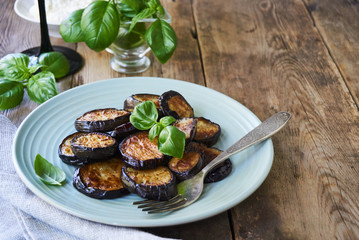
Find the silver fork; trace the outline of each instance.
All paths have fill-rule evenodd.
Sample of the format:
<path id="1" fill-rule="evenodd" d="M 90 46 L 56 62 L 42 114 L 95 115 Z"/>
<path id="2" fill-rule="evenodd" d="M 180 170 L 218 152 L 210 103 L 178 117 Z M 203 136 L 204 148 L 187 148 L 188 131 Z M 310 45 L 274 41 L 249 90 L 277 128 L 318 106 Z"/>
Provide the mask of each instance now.
<path id="1" fill-rule="evenodd" d="M 160 201 L 148 200 L 133 202 L 134 205 L 138 205 L 138 208 L 140 208 L 148 213 L 161 213 L 175 210 L 186 207 L 196 201 L 200 196 L 203 190 L 205 175 L 216 166 L 231 156 L 255 144 L 266 140 L 277 132 L 289 121 L 291 114 L 286 112 L 281 111 L 273 115 L 259 125 L 235 143 L 223 152 L 213 160 L 196 175 L 193 177 L 178 184 L 177 188 L 178 190 L 178 195 L 167 201 Z"/>

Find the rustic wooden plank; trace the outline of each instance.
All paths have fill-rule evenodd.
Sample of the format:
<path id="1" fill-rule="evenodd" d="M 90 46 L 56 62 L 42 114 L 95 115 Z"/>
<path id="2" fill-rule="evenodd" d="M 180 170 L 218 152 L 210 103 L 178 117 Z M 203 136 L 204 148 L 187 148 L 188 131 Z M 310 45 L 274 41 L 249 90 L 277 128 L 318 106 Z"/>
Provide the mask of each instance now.
<path id="1" fill-rule="evenodd" d="M 331 1 L 333 0 L 304 0 L 313 19 L 315 25 L 327 46 L 332 57 L 337 65 L 353 96 L 358 106 L 359 104 L 359 20 L 359 5 L 357 1 L 337 0 Z"/>
<path id="2" fill-rule="evenodd" d="M 358 125 L 359 115 L 354 101 L 346 85 L 320 36 L 315 28 L 303 2 L 294 0 L 288 1 L 273 0 L 263 1 L 237 1 L 231 0 L 226 2 L 203 0 L 194 2 L 194 10 L 207 85 L 234 98 L 245 105 L 262 119 L 279 110 L 286 110 L 292 113 L 293 117 L 288 126 L 272 138 L 275 150 L 275 159 L 271 172 L 262 186 L 248 199 L 233 209 L 232 214 L 236 239 L 248 238 L 253 239 L 355 239 L 359 234 L 359 208 L 358 199 L 359 191 L 357 183 L 359 166 L 357 153 L 359 130 Z"/>

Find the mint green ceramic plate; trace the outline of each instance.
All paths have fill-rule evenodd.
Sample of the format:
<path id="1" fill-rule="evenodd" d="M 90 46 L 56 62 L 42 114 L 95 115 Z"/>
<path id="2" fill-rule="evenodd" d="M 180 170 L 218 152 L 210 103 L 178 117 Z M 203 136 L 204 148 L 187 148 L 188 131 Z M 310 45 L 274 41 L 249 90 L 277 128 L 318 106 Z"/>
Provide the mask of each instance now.
<path id="1" fill-rule="evenodd" d="M 13 146 L 13 160 L 18 174 L 31 191 L 50 204 L 66 212 L 79 217 L 97 222 L 120 226 L 143 227 L 165 226 L 181 224 L 204 219 L 220 213 L 238 204 L 254 192 L 261 184 L 269 173 L 273 159 L 273 146 L 271 140 L 252 147 L 232 157 L 233 171 L 227 178 L 217 183 L 207 184 L 200 199 L 189 207 L 170 213 L 149 215 L 140 211 L 130 203 L 141 199 L 135 195 L 131 194 L 122 198 L 110 200 L 99 200 L 87 197 L 72 187 L 72 175 L 75 168 L 64 164 L 57 155 L 57 149 L 63 138 L 75 131 L 74 120 L 85 112 L 92 109 L 109 107 L 122 108 L 125 98 L 135 93 L 149 93 L 160 94 L 169 90 L 174 90 L 180 92 L 194 108 L 196 116 L 203 116 L 222 125 L 222 135 L 216 146 L 221 149 L 225 149 L 260 123 L 259 119 L 250 111 L 238 102 L 218 92 L 202 86 L 181 81 L 161 78 L 139 77 L 131 77 L 105 80 L 77 87 L 62 93 L 36 108 L 23 122 L 16 133 Z M 33 162 L 37 153 L 39 153 L 53 164 L 62 168 L 67 176 L 67 182 L 64 186 L 56 187 L 45 185 L 36 176 L 33 169 Z"/>

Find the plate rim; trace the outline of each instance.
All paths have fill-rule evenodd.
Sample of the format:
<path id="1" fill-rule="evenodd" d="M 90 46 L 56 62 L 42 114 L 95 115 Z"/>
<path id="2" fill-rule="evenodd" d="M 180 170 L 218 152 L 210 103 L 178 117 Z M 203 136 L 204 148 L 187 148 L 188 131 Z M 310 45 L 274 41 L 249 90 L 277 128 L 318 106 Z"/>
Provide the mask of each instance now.
<path id="1" fill-rule="evenodd" d="M 223 206 L 216 212 L 209 214 L 205 214 L 200 217 L 189 220 L 185 220 L 163 224 L 155 224 L 151 221 L 145 224 L 125 224 L 113 223 L 105 221 L 102 221 L 95 217 L 91 217 L 71 211 L 62 205 L 53 200 L 47 195 L 39 190 L 27 177 L 21 170 L 16 158 L 16 142 L 22 129 L 24 128 L 28 120 L 41 109 L 44 108 L 53 101 L 56 101 L 57 98 L 61 98 L 65 95 L 70 94 L 80 88 L 85 88 L 90 85 L 100 84 L 104 81 L 114 81 L 119 80 L 124 81 L 127 79 L 137 79 L 149 81 L 148 79 L 177 82 L 181 84 L 195 85 L 196 87 L 205 88 L 210 91 L 220 95 L 235 102 L 240 105 L 255 119 L 260 123 L 260 119 L 250 110 L 242 104 L 234 99 L 220 92 L 202 85 L 190 82 L 180 80 L 158 77 L 125 77 L 111 78 L 97 81 L 74 87 L 62 92 L 34 109 L 21 123 L 15 134 L 12 146 L 12 159 L 16 172 L 25 185 L 29 189 L 37 196 L 49 204 L 65 212 L 77 217 L 88 220 L 110 225 L 128 227 L 160 227 L 178 225 L 202 220 L 219 214 L 241 203 L 258 189 L 267 177 L 272 167 L 274 158 L 274 152 L 273 143 L 271 139 L 266 140 L 270 151 L 270 162 L 269 166 L 253 187 L 254 190 L 245 194 L 240 201 L 229 205 Z"/>

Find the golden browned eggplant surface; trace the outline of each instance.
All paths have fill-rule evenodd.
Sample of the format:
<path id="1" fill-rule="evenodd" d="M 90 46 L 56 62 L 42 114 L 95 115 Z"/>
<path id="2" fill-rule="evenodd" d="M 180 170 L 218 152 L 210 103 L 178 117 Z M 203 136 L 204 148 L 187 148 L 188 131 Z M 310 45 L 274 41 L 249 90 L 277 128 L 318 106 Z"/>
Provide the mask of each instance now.
<path id="1" fill-rule="evenodd" d="M 106 161 L 93 163 L 84 165 L 80 170 L 80 176 L 83 183 L 88 187 L 92 187 L 98 189 L 109 191 L 110 190 L 120 189 L 124 187 L 123 186 L 120 176 L 121 176 L 121 168 L 125 165 L 124 162 L 117 158 L 113 158 Z"/>

